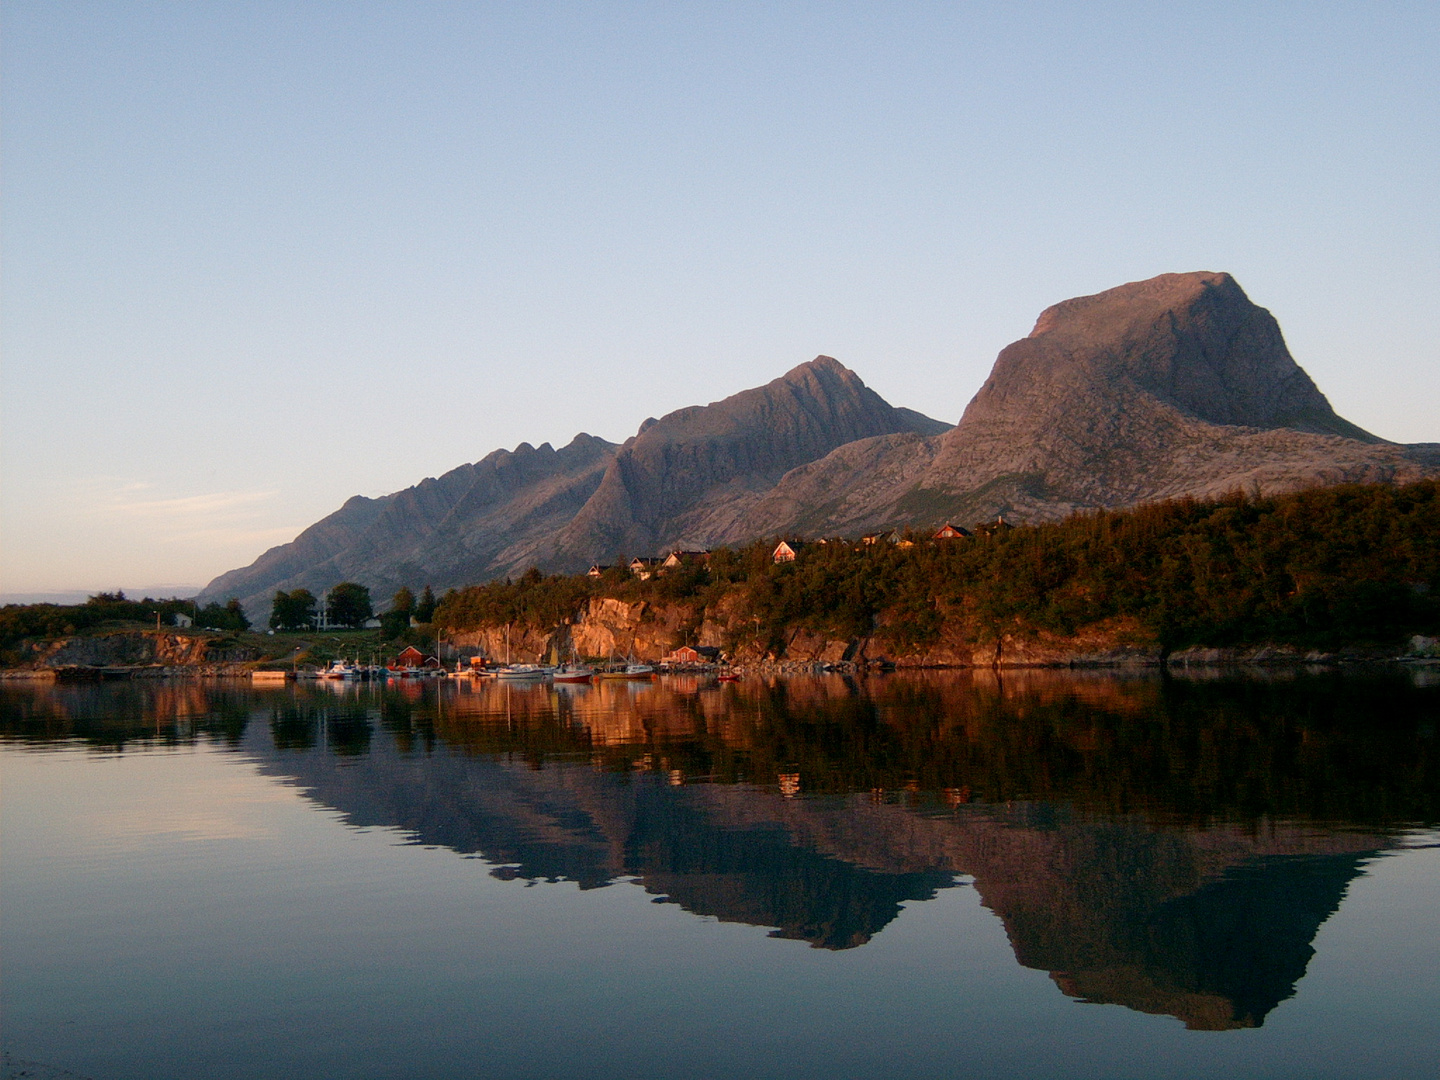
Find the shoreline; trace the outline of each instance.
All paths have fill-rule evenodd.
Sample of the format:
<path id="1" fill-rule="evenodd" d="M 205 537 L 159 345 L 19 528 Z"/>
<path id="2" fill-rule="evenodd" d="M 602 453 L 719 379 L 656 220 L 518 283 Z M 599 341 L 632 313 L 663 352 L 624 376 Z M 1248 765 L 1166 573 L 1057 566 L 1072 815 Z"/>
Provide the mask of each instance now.
<path id="1" fill-rule="evenodd" d="M 829 674 L 862 676 L 921 672 L 1012 671 L 1079 671 L 1123 674 L 1199 672 L 1395 666 L 1440 669 L 1440 656 L 1385 653 L 1304 653 L 1267 647 L 1250 650 L 1204 650 L 1204 657 L 1165 658 L 1079 659 L 1066 662 L 1004 662 L 989 664 L 930 663 L 872 663 L 797 661 L 768 661 L 699 667 L 658 668 L 661 677 L 712 677 L 727 671 L 746 677 L 767 677 Z M 156 679 L 206 679 L 254 682 L 263 685 L 298 681 L 284 671 L 282 679 L 256 680 L 252 677 L 265 670 L 241 665 L 113 665 L 101 667 L 23 668 L 0 669 L 0 681 L 36 684 L 73 684 Z"/>

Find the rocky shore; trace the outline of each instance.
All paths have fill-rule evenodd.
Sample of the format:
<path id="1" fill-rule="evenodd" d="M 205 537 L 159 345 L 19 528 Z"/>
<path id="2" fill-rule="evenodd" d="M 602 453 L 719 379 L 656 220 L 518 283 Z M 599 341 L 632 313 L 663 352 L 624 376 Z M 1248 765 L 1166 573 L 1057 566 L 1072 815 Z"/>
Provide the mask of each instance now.
<path id="1" fill-rule="evenodd" d="M 448 633 L 444 641 L 452 656 L 481 655 L 520 662 L 540 662 L 552 656 L 630 657 L 654 664 L 685 643 L 719 648 L 731 667 L 768 672 L 894 668 L 1118 668 L 1129 667 L 1328 664 L 1355 662 L 1440 660 L 1440 638 L 1417 636 L 1397 647 L 1358 646 L 1331 651 L 1309 650 L 1283 644 L 1259 643 L 1223 648 L 1196 647 L 1168 653 L 1137 624 L 1118 622 L 1096 626 L 1074 635 L 1004 635 L 993 641 L 979 641 L 974 627 L 950 624 L 935 644 L 912 650 L 899 650 L 880 635 L 847 639 L 830 638 L 802 628 L 791 630 L 779 647 L 765 648 L 754 637 L 748 613 L 723 603 L 706 614 L 684 604 L 659 605 L 595 597 L 572 621 L 550 628 L 531 625 L 489 626 Z"/>
<path id="2" fill-rule="evenodd" d="M 1195 647 L 1167 654 L 1129 627 L 1116 627 L 1072 637 L 1005 637 L 994 643 L 965 642 L 952 632 L 933 647 L 907 652 L 888 647 L 877 638 L 829 639 L 805 630 L 794 630 L 781 650 L 766 650 L 735 636 L 740 624 L 728 626 L 707 620 L 696 626 L 694 613 L 682 606 L 660 608 L 606 599 L 595 601 L 576 621 L 553 629 L 495 626 L 450 634 L 440 648 L 448 661 L 473 655 L 535 663 L 554 656 L 629 657 L 656 664 L 687 641 L 721 648 L 725 666 L 748 673 L 770 675 L 910 669 L 997 669 L 1052 668 L 1137 669 L 1320 665 L 1386 662 L 1440 664 L 1440 638 L 1416 635 L 1399 647 L 1360 646 L 1332 651 L 1308 650 L 1287 645 L 1259 644 L 1222 648 Z M 222 678 L 248 677 L 262 659 L 259 649 L 199 635 L 135 630 L 31 642 L 25 664 L 0 671 L 3 680 L 81 681 L 133 678 L 199 677 Z"/>

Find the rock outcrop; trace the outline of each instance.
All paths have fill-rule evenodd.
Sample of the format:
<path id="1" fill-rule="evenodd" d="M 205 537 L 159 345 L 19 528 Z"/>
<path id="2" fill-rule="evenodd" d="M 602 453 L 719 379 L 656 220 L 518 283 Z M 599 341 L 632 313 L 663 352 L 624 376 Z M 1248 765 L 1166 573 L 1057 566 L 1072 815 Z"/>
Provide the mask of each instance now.
<path id="1" fill-rule="evenodd" d="M 115 630 L 111 632 L 40 640 L 27 644 L 23 656 L 24 663 L 33 669 L 46 670 L 100 668 L 137 668 L 150 667 L 184 669 L 194 671 L 244 663 L 258 658 L 257 650 L 232 643 L 218 646 L 210 636 L 177 634 L 169 631 Z"/>

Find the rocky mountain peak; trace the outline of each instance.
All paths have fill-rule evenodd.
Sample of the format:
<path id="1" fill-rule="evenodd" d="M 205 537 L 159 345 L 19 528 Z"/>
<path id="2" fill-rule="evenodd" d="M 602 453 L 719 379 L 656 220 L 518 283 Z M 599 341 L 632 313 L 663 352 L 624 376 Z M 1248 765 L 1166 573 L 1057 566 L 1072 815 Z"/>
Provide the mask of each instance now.
<path id="1" fill-rule="evenodd" d="M 719 541 L 725 527 L 756 494 L 773 486 L 784 473 L 850 442 L 879 435 L 945 426 L 926 417 L 892 407 L 836 359 L 821 355 L 766 384 L 709 404 L 677 410 L 643 427 L 617 454 L 595 495 L 558 539 L 561 552 L 647 552 L 678 537 L 696 545 Z"/>
<path id="2" fill-rule="evenodd" d="M 1327 400 L 1287 351 L 1280 328 L 1270 312 L 1253 304 L 1229 273 L 1198 272 L 1163 275 L 1055 304 L 1042 313 L 1029 336 L 1005 349 L 961 426 L 975 413 L 975 419 L 1022 396 L 1032 409 L 1040 396 L 1049 406 L 1073 408 L 1076 395 L 1092 399 L 1091 406 L 1111 405 L 1140 396 L 1209 423 L 1263 428 L 1285 428 L 1375 442 L 1379 440 L 1336 415 Z"/>

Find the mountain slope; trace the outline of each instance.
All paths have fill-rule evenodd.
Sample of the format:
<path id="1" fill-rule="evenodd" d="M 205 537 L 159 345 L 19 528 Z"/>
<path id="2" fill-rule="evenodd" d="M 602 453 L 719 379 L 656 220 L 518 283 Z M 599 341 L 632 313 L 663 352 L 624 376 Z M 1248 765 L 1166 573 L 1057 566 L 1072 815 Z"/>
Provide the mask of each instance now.
<path id="1" fill-rule="evenodd" d="M 940 433 L 950 426 L 912 410 L 893 408 L 833 358 L 818 357 L 768 384 L 705 406 L 693 406 L 647 422 L 621 448 L 583 433 L 562 450 L 524 445 L 376 500 L 358 496 L 287 544 L 269 550 L 251 566 L 222 575 L 205 588 L 201 600 L 239 596 L 252 616 L 267 614 L 275 590 L 305 587 L 316 593 L 342 580 L 362 581 L 380 601 L 402 584 L 446 587 L 517 574 L 533 564 L 548 570 L 576 571 L 621 553 L 650 555 L 664 546 L 716 543 L 739 513 L 791 469 L 855 440 L 886 433 Z"/>
<path id="2" fill-rule="evenodd" d="M 1054 520 L 1080 509 L 1127 506 L 1168 497 L 1217 495 L 1240 488 L 1268 493 L 1342 482 L 1397 482 L 1440 474 L 1440 447 L 1389 444 L 1340 417 L 1287 350 L 1278 323 L 1225 273 L 1166 274 L 1054 305 L 1041 314 L 1031 334 L 1005 348 L 955 428 L 886 402 L 837 361 L 823 355 L 760 387 L 648 421 L 620 447 L 583 434 L 560 451 L 523 444 L 378 500 L 355 498 L 295 539 L 211 583 L 202 600 L 238 595 L 252 613 L 267 611 L 275 588 L 320 590 L 344 579 L 360 580 L 382 597 L 401 584 L 462 585 L 520 572 L 529 565 L 570 572 L 619 555 L 653 555 L 667 548 L 739 543 L 780 533 L 855 534 L 885 527 L 967 523 L 1004 514 L 1018 520 Z"/>
<path id="3" fill-rule="evenodd" d="M 707 406 L 679 410 L 649 424 L 619 450 L 594 496 L 557 540 L 558 558 L 576 561 L 621 550 L 647 555 L 665 545 L 709 545 L 731 535 L 734 521 L 787 472 L 856 440 L 917 430 L 929 433 L 946 426 L 912 411 L 893 408 L 832 357 L 820 356 L 762 387 L 746 391 Z"/>
<path id="4" fill-rule="evenodd" d="M 1251 302 L 1227 273 L 1169 274 L 1061 303 L 1043 312 L 1031 334 L 1007 347 L 956 427 L 938 438 L 846 446 L 788 475 L 737 524 L 736 533 L 780 532 L 788 519 L 804 521 L 808 532 L 841 532 L 886 526 L 979 520 L 1002 512 L 1023 520 L 1053 520 L 1079 509 L 1126 506 L 1168 497 L 1217 495 L 1241 487 L 1270 493 L 1339 482 L 1394 482 L 1435 474 L 1434 449 L 1389 444 L 1341 418 L 1290 355 L 1274 317 Z"/>
<path id="5" fill-rule="evenodd" d="M 199 599 L 238 596 L 253 617 L 268 612 L 275 590 L 306 587 L 316 594 L 342 580 L 358 580 L 371 588 L 378 602 L 402 584 L 434 583 L 438 586 L 488 579 L 527 564 L 545 549 L 545 540 L 566 524 L 595 491 L 615 450 L 615 445 L 583 433 L 561 450 L 523 443 L 513 451 L 497 450 L 482 460 L 382 498 L 351 497 L 340 509 L 304 531 L 293 542 L 270 549 L 251 565 L 220 576 L 208 585 Z"/>

